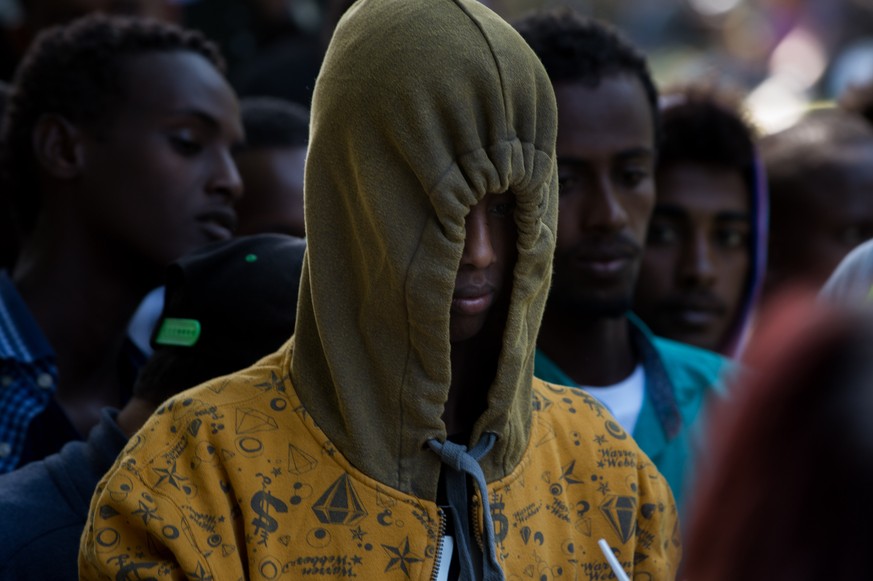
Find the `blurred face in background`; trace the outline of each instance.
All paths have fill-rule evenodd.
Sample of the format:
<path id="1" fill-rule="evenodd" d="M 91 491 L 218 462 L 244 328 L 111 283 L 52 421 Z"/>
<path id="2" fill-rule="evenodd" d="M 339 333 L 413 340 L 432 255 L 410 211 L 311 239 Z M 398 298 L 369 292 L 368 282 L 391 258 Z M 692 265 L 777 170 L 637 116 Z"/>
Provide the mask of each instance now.
<path id="1" fill-rule="evenodd" d="M 305 237 L 303 195 L 304 170 L 307 148 L 301 147 L 245 149 L 234 156 L 244 184 L 244 196 L 235 206 L 239 221 L 237 231 L 238 236 L 259 233 L 282 233 L 300 237 Z"/>
<path id="2" fill-rule="evenodd" d="M 691 163 L 676 163 L 659 170 L 657 181 L 657 200 L 649 228 L 645 253 L 636 290 L 634 310 L 657 335 L 716 351 L 721 349 L 740 309 L 751 262 L 750 249 L 751 230 L 750 215 L 750 196 L 741 172 L 732 169 Z"/>
<path id="3" fill-rule="evenodd" d="M 771 207 L 770 255 L 768 262 L 767 285 L 769 290 L 787 283 L 798 282 L 820 288 L 845 256 L 858 245 L 873 237 L 873 146 L 859 146 L 840 150 L 839 162 L 811 175 L 803 184 L 803 188 L 791 193 L 791 196 L 773 197 Z"/>

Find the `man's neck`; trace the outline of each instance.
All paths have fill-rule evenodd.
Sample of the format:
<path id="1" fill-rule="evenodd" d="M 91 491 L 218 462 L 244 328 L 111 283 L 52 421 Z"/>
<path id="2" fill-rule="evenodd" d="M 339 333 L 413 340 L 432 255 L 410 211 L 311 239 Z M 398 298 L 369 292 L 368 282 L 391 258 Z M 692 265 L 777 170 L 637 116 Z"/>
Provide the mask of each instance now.
<path id="1" fill-rule="evenodd" d="M 467 436 L 472 430 L 474 423 L 486 409 L 488 393 L 496 373 L 499 350 L 483 348 L 483 342 L 470 341 L 453 344 L 451 356 L 452 370 L 452 380 L 443 418 L 449 436 Z"/>
<path id="2" fill-rule="evenodd" d="M 130 318 L 150 286 L 142 279 L 126 279 L 129 269 L 117 268 L 100 257 L 84 253 L 75 245 L 33 240 L 24 245 L 12 277 L 15 285 L 56 354 L 59 377 L 57 396 L 59 401 L 100 398 L 99 393 L 118 393 L 117 360 Z"/>
<path id="3" fill-rule="evenodd" d="M 133 396 L 119 412 L 116 421 L 119 427 L 128 437 L 132 437 L 153 413 L 157 407 L 154 404 L 140 397 Z"/>
<path id="4" fill-rule="evenodd" d="M 570 317 L 564 312 L 551 312 L 547 310 L 543 319 L 538 339 L 538 348 L 572 379 L 580 385 L 595 387 L 613 385 L 628 377 L 637 364 L 638 358 L 631 341 L 630 324 L 626 316 L 610 317 Z"/>

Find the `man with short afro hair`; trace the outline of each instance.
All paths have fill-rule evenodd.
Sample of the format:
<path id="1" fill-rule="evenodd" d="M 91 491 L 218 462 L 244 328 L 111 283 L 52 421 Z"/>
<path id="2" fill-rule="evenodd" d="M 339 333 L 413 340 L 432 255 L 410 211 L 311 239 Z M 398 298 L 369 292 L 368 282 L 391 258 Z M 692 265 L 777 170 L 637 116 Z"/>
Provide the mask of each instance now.
<path id="1" fill-rule="evenodd" d="M 680 508 L 691 463 L 694 427 L 701 407 L 717 384 L 724 360 L 715 354 L 658 338 L 630 311 L 655 197 L 654 171 L 659 131 L 658 96 L 643 55 L 610 25 L 584 17 L 566 8 L 533 13 L 515 24 L 518 31 L 540 57 L 555 90 L 558 110 L 557 159 L 560 196 L 553 279 L 537 343 L 535 375 L 543 380 L 585 390 L 608 407 L 622 428 L 632 435 L 668 481 Z"/>
<path id="2" fill-rule="evenodd" d="M 67 441 L 81 439 L 99 419 L 99 410 L 106 405 L 120 406 L 125 402 L 140 355 L 126 341 L 126 325 L 144 294 L 160 283 L 163 269 L 170 262 L 210 241 L 230 238 L 236 220 L 232 205 L 241 194 L 241 184 L 230 150 L 243 139 L 236 96 L 225 79 L 218 50 L 201 34 L 158 22 L 96 15 L 45 31 L 30 48 L 15 77 L 4 126 L 5 166 L 11 181 L 13 201 L 23 236 L 20 253 L 12 273 L 0 272 L 0 374 L 5 385 L 0 397 L 0 473 L 55 452 Z"/>

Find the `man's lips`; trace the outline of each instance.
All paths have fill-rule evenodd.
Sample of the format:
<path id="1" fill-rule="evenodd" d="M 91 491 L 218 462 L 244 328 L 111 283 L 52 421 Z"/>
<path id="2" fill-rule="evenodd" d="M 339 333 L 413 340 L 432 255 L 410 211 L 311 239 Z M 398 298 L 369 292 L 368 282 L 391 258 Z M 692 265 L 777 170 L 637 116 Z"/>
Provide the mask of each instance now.
<path id="1" fill-rule="evenodd" d="M 705 328 L 717 323 L 725 316 L 727 309 L 723 301 L 713 298 L 675 298 L 668 301 L 665 305 L 665 310 L 670 313 L 672 318 L 685 327 L 699 329 Z"/>
<path id="2" fill-rule="evenodd" d="M 635 257 L 633 253 L 623 252 L 611 252 L 597 253 L 589 252 L 587 253 L 578 253 L 572 256 L 572 264 L 577 268 L 587 271 L 594 276 L 603 277 L 610 277 L 619 274 L 627 269 L 630 265 Z"/>
<path id="3" fill-rule="evenodd" d="M 220 207 L 198 215 L 197 220 L 201 227 L 208 237 L 214 240 L 226 240 L 232 237 L 237 224 L 237 217 L 235 211 L 229 207 Z"/>
<path id="4" fill-rule="evenodd" d="M 597 275 L 608 276 L 614 275 L 624 270 L 631 261 L 631 257 L 627 256 L 607 256 L 592 256 L 576 257 L 574 263 L 581 268 L 588 270 Z"/>
<path id="5" fill-rule="evenodd" d="M 579 243 L 569 252 L 564 255 L 572 267 L 588 272 L 591 276 L 607 278 L 616 276 L 626 271 L 641 254 L 641 248 L 627 236 L 621 235 L 616 237 L 587 239 Z"/>
<path id="6" fill-rule="evenodd" d="M 453 295 L 451 307 L 451 312 L 455 314 L 466 315 L 478 315 L 488 310 L 493 303 L 495 295 L 493 287 L 487 286 L 485 287 L 464 287 L 457 289 Z"/>

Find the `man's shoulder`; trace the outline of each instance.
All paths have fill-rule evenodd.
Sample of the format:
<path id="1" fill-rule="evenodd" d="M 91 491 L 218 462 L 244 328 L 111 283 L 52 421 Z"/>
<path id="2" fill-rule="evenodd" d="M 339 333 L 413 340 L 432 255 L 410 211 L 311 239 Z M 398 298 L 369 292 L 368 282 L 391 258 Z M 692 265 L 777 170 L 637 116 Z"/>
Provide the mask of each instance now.
<path id="1" fill-rule="evenodd" d="M 73 488 L 73 483 L 62 474 L 54 474 L 50 464 L 44 460 L 29 464 L 13 472 L 0 476 L 0 513 L 3 517 L 0 521 L 0 562 L 9 567 L 26 561 L 31 557 L 42 559 L 44 555 L 37 555 L 34 551 L 35 546 L 53 545 L 62 538 L 74 543 L 80 534 L 85 522 L 85 510 L 78 510 L 70 504 L 69 496 L 76 493 L 72 490 L 64 490 L 63 485 Z M 84 443 L 76 442 L 83 447 Z"/>
<path id="2" fill-rule="evenodd" d="M 658 494 L 664 494 L 669 488 L 650 459 L 630 434 L 623 429 L 607 408 L 583 389 L 553 384 L 534 379 L 534 419 L 531 436 L 533 444 L 541 449 L 541 444 L 551 440 L 555 445 L 555 453 L 564 458 L 562 466 L 571 462 L 584 464 L 607 479 L 630 477 L 633 473 L 648 480 L 653 478 L 659 482 L 652 485 L 659 489 Z M 534 461 L 549 462 L 546 454 L 540 453 Z"/>
<path id="3" fill-rule="evenodd" d="M 717 353 L 701 348 L 662 337 L 653 336 L 652 343 L 662 361 L 667 372 L 674 384 L 685 385 L 689 384 L 704 387 L 716 387 L 721 385 L 726 373 L 730 372 L 735 365 L 733 361 Z"/>
<path id="4" fill-rule="evenodd" d="M 534 355 L 534 368 L 535 378 L 550 384 L 556 384 L 566 386 L 568 385 L 575 386 L 576 384 L 565 372 L 540 349 L 536 348 Z"/>
<path id="5" fill-rule="evenodd" d="M 249 367 L 227 375 L 218 377 L 170 397 L 156 410 L 146 423 L 130 440 L 120 458 L 123 463 L 135 459 L 134 465 L 145 465 L 158 456 L 174 457 L 176 449 L 184 449 L 190 441 L 207 439 L 216 445 L 221 441 L 233 439 L 247 430 L 256 430 L 261 422 L 270 427 L 274 421 L 271 414 L 294 404 L 289 403 L 289 396 L 292 391 L 285 354 L 280 350 L 262 359 Z"/>
<path id="6" fill-rule="evenodd" d="M 248 403 L 253 406 L 258 407 L 257 401 L 267 394 L 285 395 L 291 391 L 289 371 L 290 354 L 281 349 L 270 354 L 248 367 L 229 374 L 217 377 L 174 395 L 158 408 L 155 415 L 162 415 L 168 412 L 175 418 L 182 418 L 190 412 L 195 414 L 205 406 L 222 407 L 232 407 Z"/>
<path id="7" fill-rule="evenodd" d="M 636 445 L 627 435 L 606 407 L 598 400 L 586 391 L 577 387 L 566 386 L 542 380 L 535 377 L 533 384 L 535 423 L 554 431 L 557 438 L 567 438 L 576 448 L 581 445 L 575 442 L 585 438 L 596 441 L 606 434 L 619 441 L 628 440 L 635 449 Z"/>
<path id="8" fill-rule="evenodd" d="M 54 352 L 37 323 L 29 308 L 20 294 L 6 271 L 0 270 L 0 359 L 8 359 L 15 360 L 23 364 L 27 364 L 53 357 Z"/>

